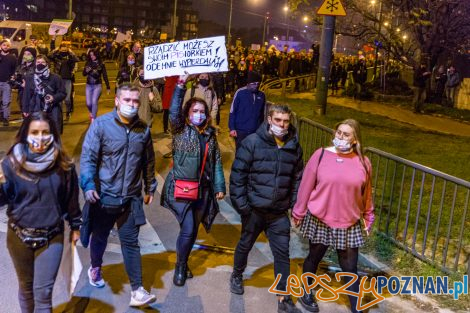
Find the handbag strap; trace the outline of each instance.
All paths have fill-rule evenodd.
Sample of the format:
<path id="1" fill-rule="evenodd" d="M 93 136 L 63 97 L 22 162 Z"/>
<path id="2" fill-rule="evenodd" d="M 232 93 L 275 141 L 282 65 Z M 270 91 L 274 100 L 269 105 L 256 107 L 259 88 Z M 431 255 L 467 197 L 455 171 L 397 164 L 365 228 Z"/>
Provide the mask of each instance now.
<path id="1" fill-rule="evenodd" d="M 206 142 L 204 156 L 201 169 L 199 180 L 199 182 L 201 181 L 203 173 L 204 173 L 204 170 L 207 158 L 209 145 L 208 146 L 208 142 Z"/>

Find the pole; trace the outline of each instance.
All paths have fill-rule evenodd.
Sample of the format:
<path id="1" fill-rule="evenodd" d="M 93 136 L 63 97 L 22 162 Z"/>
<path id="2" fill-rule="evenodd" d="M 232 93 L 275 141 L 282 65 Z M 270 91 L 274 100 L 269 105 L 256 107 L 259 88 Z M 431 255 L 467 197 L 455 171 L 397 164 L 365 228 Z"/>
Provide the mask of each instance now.
<path id="1" fill-rule="evenodd" d="M 378 37 L 377 41 L 381 40 L 380 39 L 382 24 L 382 4 L 383 6 L 382 0 L 380 0 L 379 15 L 379 22 L 378 33 Z M 373 74 L 373 78 L 375 81 L 376 76 L 378 61 L 379 46 L 376 46 L 375 60 L 374 65 Z"/>
<path id="2" fill-rule="evenodd" d="M 328 87 L 329 78 L 333 44 L 335 33 L 335 24 L 336 16 L 324 16 L 323 21 L 323 25 L 320 48 L 320 54 L 319 65 L 317 74 L 316 97 L 316 102 L 317 106 L 321 108 L 320 114 L 322 115 L 326 114 Z"/>
<path id="3" fill-rule="evenodd" d="M 265 14 L 264 21 L 263 33 L 261 46 L 263 47 L 264 46 L 265 38 L 266 27 L 267 21 L 267 17 Z"/>
<path id="4" fill-rule="evenodd" d="M 68 13 L 68 19 L 71 20 L 72 20 L 72 0 L 69 0 Z"/>
<path id="5" fill-rule="evenodd" d="M 174 3 L 173 21 L 172 34 L 173 39 L 176 39 L 176 26 L 177 10 L 177 0 L 175 0 Z"/>
<path id="6" fill-rule="evenodd" d="M 229 19 L 228 30 L 228 34 L 227 38 L 228 44 L 230 47 L 231 41 L 231 30 L 232 16 L 233 4 L 233 0 L 230 0 L 230 10 Z"/>

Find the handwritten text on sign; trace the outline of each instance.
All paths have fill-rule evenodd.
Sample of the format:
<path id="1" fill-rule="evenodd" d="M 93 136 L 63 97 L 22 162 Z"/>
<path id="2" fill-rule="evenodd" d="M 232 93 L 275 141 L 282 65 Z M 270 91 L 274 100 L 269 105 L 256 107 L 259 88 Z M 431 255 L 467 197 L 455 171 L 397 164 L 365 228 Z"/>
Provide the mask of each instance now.
<path id="1" fill-rule="evenodd" d="M 228 71 L 227 55 L 224 36 L 213 37 L 168 43 L 147 47 L 144 50 L 144 63 L 145 79 L 153 79 L 166 76 L 182 75 L 186 72 L 193 74 L 211 72 Z"/>

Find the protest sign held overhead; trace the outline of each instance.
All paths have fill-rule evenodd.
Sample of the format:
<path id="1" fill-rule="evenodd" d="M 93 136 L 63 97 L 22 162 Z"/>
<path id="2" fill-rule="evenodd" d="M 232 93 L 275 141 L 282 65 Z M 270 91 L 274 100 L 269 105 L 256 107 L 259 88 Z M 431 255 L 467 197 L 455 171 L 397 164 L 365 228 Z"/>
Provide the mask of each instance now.
<path id="1" fill-rule="evenodd" d="M 48 30 L 49 35 L 62 35 L 66 34 L 69 28 L 73 21 L 74 20 L 65 20 L 59 19 L 55 19 L 51 22 L 50 26 L 49 31 Z"/>
<path id="2" fill-rule="evenodd" d="M 144 48 L 144 65 L 145 79 L 153 79 L 167 76 L 182 75 L 186 72 L 191 74 L 228 71 L 227 55 L 224 36 L 218 36 L 216 37 L 204 38 L 160 44 Z"/>

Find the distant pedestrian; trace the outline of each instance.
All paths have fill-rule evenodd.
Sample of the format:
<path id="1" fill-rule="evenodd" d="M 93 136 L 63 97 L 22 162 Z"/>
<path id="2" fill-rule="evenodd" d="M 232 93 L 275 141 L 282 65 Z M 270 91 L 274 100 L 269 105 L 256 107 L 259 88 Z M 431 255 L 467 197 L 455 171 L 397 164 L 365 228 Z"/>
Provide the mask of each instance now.
<path id="1" fill-rule="evenodd" d="M 17 58 L 14 54 L 10 53 L 11 44 L 9 40 L 4 39 L 0 41 L 0 94 L 1 96 L 0 101 L 2 102 L 1 107 L 2 112 L 4 116 L 0 116 L 3 122 L 3 126 L 9 126 L 10 109 L 11 97 L 11 87 L 9 83 L 13 76 L 16 68 Z"/>
<path id="2" fill-rule="evenodd" d="M 238 89 L 234 95 L 230 111 L 229 122 L 230 136 L 234 138 L 237 149 L 243 140 L 248 136 L 256 131 L 263 122 L 265 117 L 266 101 L 264 92 L 258 90 L 261 80 L 261 76 L 255 72 L 248 72 L 248 84 L 244 87 Z"/>
<path id="3" fill-rule="evenodd" d="M 34 74 L 25 76 L 25 84 L 22 102 L 24 113 L 26 115 L 36 112 L 43 111 L 51 115 L 51 119 L 55 122 L 55 125 L 60 134 L 63 130 L 63 120 L 61 104 L 66 97 L 66 90 L 64 86 L 62 78 L 58 75 L 50 72 L 49 61 L 45 55 L 38 55 L 35 62 L 35 69 Z"/>
<path id="4" fill-rule="evenodd" d="M 431 72 L 427 71 L 425 62 L 421 62 L 419 66 L 414 72 L 413 82 L 414 90 L 414 97 L 413 101 L 414 109 L 414 113 L 423 113 L 422 109 L 424 102 L 426 98 L 426 83 L 430 76 L 431 76 Z"/>
<path id="5" fill-rule="evenodd" d="M 153 122 L 153 113 L 162 113 L 162 100 L 160 94 L 158 90 L 155 86 L 153 80 L 145 80 L 144 75 L 144 71 L 143 67 L 139 67 L 137 70 L 138 77 L 135 79 L 134 84 L 140 89 L 139 96 L 140 104 L 139 108 L 138 113 L 139 118 L 147 124 L 151 129 Z"/>
<path id="6" fill-rule="evenodd" d="M 448 106 L 453 107 L 454 107 L 455 104 L 457 91 L 461 81 L 460 80 L 460 76 L 459 72 L 457 72 L 455 68 L 452 64 L 449 68 L 447 76 L 446 89 L 446 97 Z"/>
<path id="7" fill-rule="evenodd" d="M 68 221 L 72 232 L 69 240 L 75 242 L 80 238 L 81 213 L 78 200 L 79 194 L 78 179 L 73 162 L 64 152 L 59 133 L 49 115 L 43 112 L 34 112 L 26 117 L 16 136 L 15 142 L 1 162 L 0 177 L 0 206 L 8 204 L 8 224 L 6 244 L 17 275 L 19 288 L 18 293 L 19 302 L 22 313 L 30 313 L 35 312 L 52 313 L 52 292 L 61 261 L 64 244 L 64 219 Z"/>
<path id="8" fill-rule="evenodd" d="M 105 65 L 101 60 L 98 52 L 91 48 L 88 52 L 87 60 L 83 71 L 83 75 L 87 77 L 86 84 L 86 103 L 89 113 L 90 122 L 92 122 L 96 119 L 98 110 L 98 102 L 101 95 L 102 89 L 102 80 L 104 80 L 106 85 L 108 96 L 110 93 L 110 86 Z"/>

